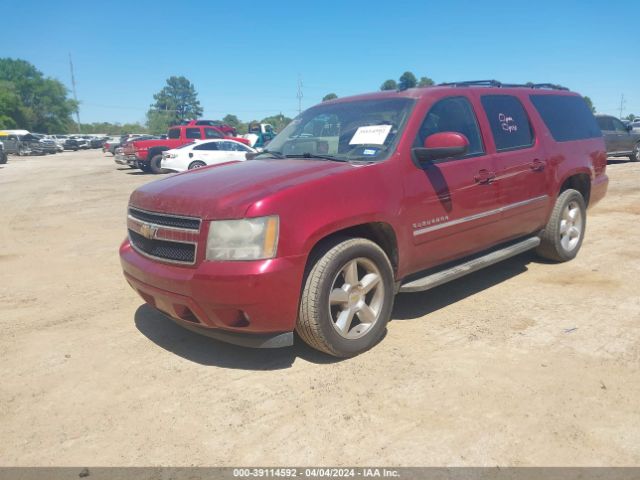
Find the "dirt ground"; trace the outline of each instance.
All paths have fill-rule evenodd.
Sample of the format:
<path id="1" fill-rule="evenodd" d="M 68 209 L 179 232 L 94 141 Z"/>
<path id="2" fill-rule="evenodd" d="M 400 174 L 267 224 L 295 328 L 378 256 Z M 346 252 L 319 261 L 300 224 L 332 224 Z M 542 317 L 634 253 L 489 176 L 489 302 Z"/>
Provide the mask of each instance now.
<path id="1" fill-rule="evenodd" d="M 100 465 L 141 466 L 236 465 L 373 465 L 406 466 L 640 465 L 640 164 L 612 160 L 609 167 L 610 191 L 605 200 L 590 212 L 586 239 L 577 260 L 561 265 L 542 263 L 529 253 L 426 293 L 399 295 L 385 341 L 364 355 L 344 361 L 330 359 L 302 345 L 280 350 L 251 350 L 223 344 L 181 329 L 144 304 L 122 279 L 117 250 L 125 234 L 125 211 L 130 190 L 156 177 L 115 165 L 111 156 L 94 151 L 42 157 L 11 157 L 0 171 L 0 466 Z"/>

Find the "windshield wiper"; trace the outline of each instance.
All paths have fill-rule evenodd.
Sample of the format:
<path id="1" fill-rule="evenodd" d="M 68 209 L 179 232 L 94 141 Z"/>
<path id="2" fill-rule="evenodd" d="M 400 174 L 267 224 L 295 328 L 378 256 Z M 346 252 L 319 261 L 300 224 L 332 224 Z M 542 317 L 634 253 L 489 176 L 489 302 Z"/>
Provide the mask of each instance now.
<path id="1" fill-rule="evenodd" d="M 264 150 L 261 152 L 257 152 L 253 158 L 255 158 L 264 154 L 270 155 L 274 158 L 281 159 L 283 159 L 287 157 L 280 152 L 274 151 Z"/>
<path id="2" fill-rule="evenodd" d="M 347 160 L 339 158 L 329 155 L 319 155 L 313 154 L 309 152 L 307 152 L 300 154 L 296 154 L 286 155 L 286 158 L 305 158 L 320 159 L 341 162 L 347 162 Z"/>

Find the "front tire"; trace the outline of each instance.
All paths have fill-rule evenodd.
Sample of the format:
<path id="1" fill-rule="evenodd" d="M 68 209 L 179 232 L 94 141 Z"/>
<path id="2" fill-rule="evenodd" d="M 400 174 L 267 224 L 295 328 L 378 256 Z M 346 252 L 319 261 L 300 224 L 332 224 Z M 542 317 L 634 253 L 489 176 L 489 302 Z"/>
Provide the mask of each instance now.
<path id="1" fill-rule="evenodd" d="M 0 164 L 6 164 L 8 159 L 8 155 L 4 152 L 0 152 Z"/>
<path id="2" fill-rule="evenodd" d="M 629 157 L 632 162 L 636 162 L 640 161 L 640 142 L 638 142 L 634 147 L 634 149 L 632 153 Z"/>
<path id="3" fill-rule="evenodd" d="M 392 311 L 394 296 L 394 276 L 391 264 L 386 254 L 377 244 L 361 238 L 343 240 L 326 249 L 313 265 L 306 278 L 301 297 L 296 329 L 300 337 L 311 347 L 337 357 L 351 357 L 366 351 L 376 344 L 383 336 Z"/>
<path id="4" fill-rule="evenodd" d="M 161 174 L 166 173 L 169 171 L 162 168 L 161 165 L 162 158 L 162 154 L 157 154 L 152 157 L 150 161 L 150 171 L 155 174 Z"/>
<path id="5" fill-rule="evenodd" d="M 562 192 L 557 199 L 550 218 L 541 236 L 541 242 L 536 251 L 539 256 L 557 262 L 564 262 L 575 258 L 582 245 L 586 228 L 586 205 L 582 194 L 576 190 L 569 189 Z"/>
<path id="6" fill-rule="evenodd" d="M 206 163 L 202 161 L 197 160 L 192 162 L 189 164 L 188 169 L 189 170 L 205 167 L 206 165 Z"/>

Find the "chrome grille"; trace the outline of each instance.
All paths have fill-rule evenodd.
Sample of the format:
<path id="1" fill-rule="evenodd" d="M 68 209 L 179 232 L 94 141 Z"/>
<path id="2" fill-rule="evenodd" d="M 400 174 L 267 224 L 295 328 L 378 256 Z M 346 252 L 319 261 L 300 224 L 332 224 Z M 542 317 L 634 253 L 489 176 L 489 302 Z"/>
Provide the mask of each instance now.
<path id="1" fill-rule="evenodd" d="M 133 207 L 129 207 L 129 215 L 141 221 L 163 226 L 199 231 L 201 223 L 199 218 L 179 216 L 153 212 L 138 209 Z"/>
<path id="2" fill-rule="evenodd" d="M 197 248 L 200 231 L 201 220 L 193 217 L 187 217 L 148 211 L 130 207 L 127 223 L 129 238 L 132 247 L 141 254 L 145 256 L 167 262 L 194 265 L 197 257 Z"/>
<path id="3" fill-rule="evenodd" d="M 183 263 L 193 264 L 195 260 L 196 245 L 190 244 L 152 239 L 148 239 L 137 233 L 129 229 L 129 236 L 131 243 L 137 250 L 141 251 L 149 256 L 160 259 Z"/>

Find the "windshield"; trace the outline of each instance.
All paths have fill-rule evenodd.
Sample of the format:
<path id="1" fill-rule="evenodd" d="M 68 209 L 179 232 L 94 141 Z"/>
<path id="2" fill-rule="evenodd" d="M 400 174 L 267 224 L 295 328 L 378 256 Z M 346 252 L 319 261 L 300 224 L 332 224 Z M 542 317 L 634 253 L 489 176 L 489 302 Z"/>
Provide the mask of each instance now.
<path id="1" fill-rule="evenodd" d="M 408 118 L 415 101 L 409 98 L 387 98 L 385 99 L 363 100 L 331 104 L 321 104 L 311 108 L 300 114 L 269 143 L 267 148 L 269 152 L 276 152 L 286 156 L 301 157 L 309 157 L 318 156 L 345 161 L 376 161 L 384 159 L 392 152 Z"/>

